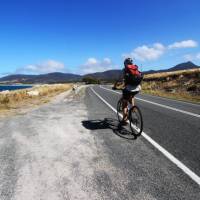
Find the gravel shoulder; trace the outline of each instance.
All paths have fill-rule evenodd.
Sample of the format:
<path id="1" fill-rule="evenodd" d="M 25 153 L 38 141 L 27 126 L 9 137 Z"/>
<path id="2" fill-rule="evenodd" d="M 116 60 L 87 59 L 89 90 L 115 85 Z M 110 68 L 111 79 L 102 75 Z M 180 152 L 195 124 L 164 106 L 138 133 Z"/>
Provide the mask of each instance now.
<path id="1" fill-rule="evenodd" d="M 0 199 L 12 199 L 16 200 L 39 199 L 96 199 L 97 195 L 94 190 L 93 182 L 91 177 L 94 172 L 91 165 L 95 159 L 97 150 L 95 145 L 94 138 L 90 135 L 89 131 L 85 130 L 81 123 L 87 116 L 87 111 L 83 101 L 84 87 L 74 95 L 73 93 L 66 95 L 61 95 L 54 101 L 38 109 L 21 116 L 17 116 L 1 120 L 0 125 L 1 132 L 0 135 Z"/>

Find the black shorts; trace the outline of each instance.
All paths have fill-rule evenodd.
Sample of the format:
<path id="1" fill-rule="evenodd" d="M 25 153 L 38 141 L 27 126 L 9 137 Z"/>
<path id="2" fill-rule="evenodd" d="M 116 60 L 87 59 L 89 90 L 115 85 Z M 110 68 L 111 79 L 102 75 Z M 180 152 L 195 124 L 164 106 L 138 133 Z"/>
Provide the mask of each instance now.
<path id="1" fill-rule="evenodd" d="M 123 89 L 122 92 L 123 95 L 123 99 L 128 100 L 129 100 L 131 96 L 133 97 L 140 92 L 138 91 L 136 91 L 132 92 L 126 89 Z"/>

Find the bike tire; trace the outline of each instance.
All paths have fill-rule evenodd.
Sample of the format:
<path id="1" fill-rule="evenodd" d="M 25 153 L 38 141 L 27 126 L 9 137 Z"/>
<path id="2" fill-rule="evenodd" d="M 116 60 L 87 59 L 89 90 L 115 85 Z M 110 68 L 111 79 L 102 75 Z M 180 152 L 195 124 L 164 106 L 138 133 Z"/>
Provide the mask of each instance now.
<path id="1" fill-rule="evenodd" d="M 122 102 L 123 104 L 122 99 L 120 99 L 117 104 L 117 115 L 119 123 L 121 123 L 123 118 L 122 115 L 123 117 L 123 111 Z"/>
<path id="2" fill-rule="evenodd" d="M 143 119 L 142 114 L 139 108 L 140 107 L 134 106 L 129 110 L 129 115 L 130 127 L 132 131 L 133 134 L 137 136 L 140 136 L 143 130 Z"/>

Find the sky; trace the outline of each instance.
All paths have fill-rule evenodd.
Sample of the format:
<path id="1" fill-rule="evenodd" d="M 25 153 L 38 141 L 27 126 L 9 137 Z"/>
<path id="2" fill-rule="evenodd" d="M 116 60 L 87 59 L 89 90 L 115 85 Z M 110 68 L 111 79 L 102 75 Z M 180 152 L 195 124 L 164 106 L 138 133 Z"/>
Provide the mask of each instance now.
<path id="1" fill-rule="evenodd" d="M 143 71 L 169 68 L 182 62 L 191 61 L 200 66 L 200 0 L 47 0 L 0 0 L 0 76 L 4 76 L 8 74 L 38 74 L 55 72 L 61 72 L 83 74 L 112 69 L 118 69 L 123 68 L 123 61 L 125 57 L 132 57 L 134 61 Z"/>

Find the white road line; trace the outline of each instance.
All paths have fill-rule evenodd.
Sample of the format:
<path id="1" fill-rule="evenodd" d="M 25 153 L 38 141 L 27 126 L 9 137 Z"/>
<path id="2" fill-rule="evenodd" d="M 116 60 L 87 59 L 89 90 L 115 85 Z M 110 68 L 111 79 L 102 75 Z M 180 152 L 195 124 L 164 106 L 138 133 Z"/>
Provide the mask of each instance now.
<path id="1" fill-rule="evenodd" d="M 161 104 L 150 101 L 136 97 L 135 98 L 141 101 L 149 103 L 155 105 L 165 108 L 175 111 L 179 112 L 192 116 L 199 118 L 200 118 L 200 115 L 198 114 L 197 114 L 190 112 L 182 110 L 176 108 Z M 120 92 L 114 91 L 110 89 L 100 86 L 100 88 L 110 91 L 114 92 L 115 93 L 121 94 Z"/>
<path id="2" fill-rule="evenodd" d="M 170 153 L 161 146 L 145 133 L 143 132 L 142 131 L 142 136 L 157 149 L 163 154 L 172 162 L 179 168 L 184 172 L 194 181 L 199 185 L 200 185 L 200 177 L 192 171 L 180 161 Z M 116 113 L 117 113 L 117 110 L 113 107 L 104 99 L 92 88 L 91 87 L 92 92 L 100 99 L 112 110 Z"/>
<path id="3" fill-rule="evenodd" d="M 171 99 L 166 97 L 167 98 L 164 97 L 152 95 L 148 94 L 147 96 L 151 96 L 151 97 L 160 99 L 167 100 L 174 102 L 180 103 L 181 102 L 183 104 L 191 105 L 196 107 L 200 107 L 200 104 L 198 104 L 187 102 L 180 100 Z M 147 94 L 142 94 L 145 95 Z"/>

